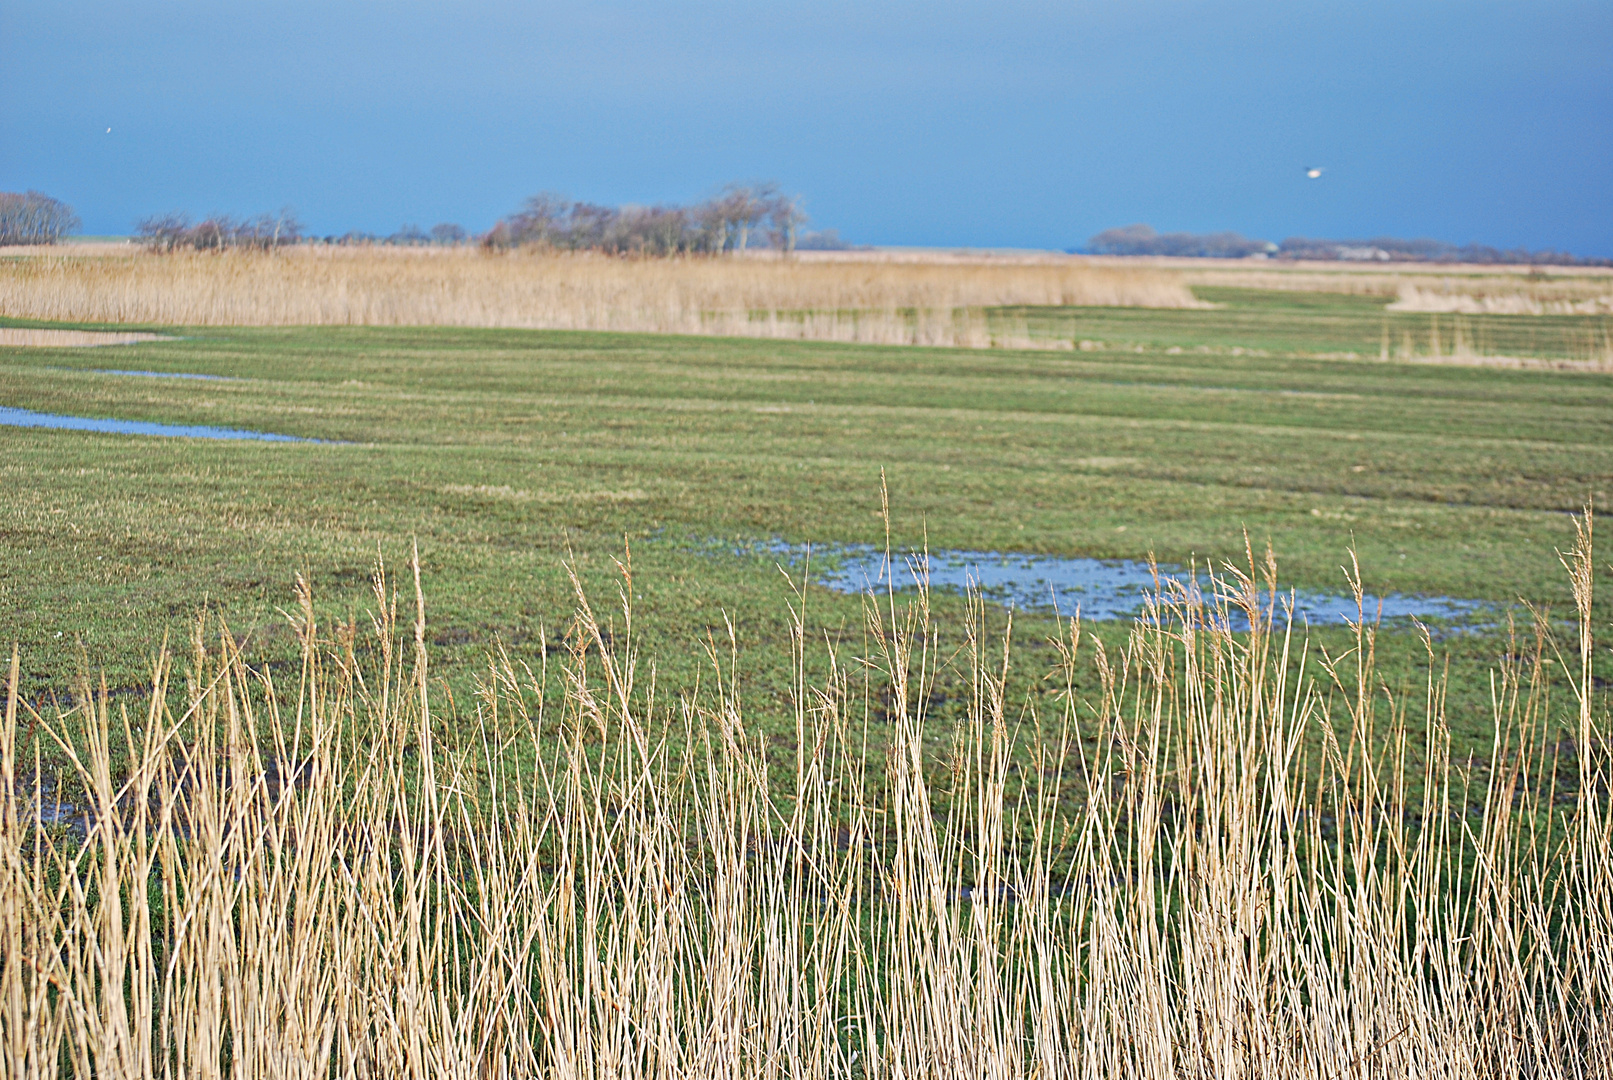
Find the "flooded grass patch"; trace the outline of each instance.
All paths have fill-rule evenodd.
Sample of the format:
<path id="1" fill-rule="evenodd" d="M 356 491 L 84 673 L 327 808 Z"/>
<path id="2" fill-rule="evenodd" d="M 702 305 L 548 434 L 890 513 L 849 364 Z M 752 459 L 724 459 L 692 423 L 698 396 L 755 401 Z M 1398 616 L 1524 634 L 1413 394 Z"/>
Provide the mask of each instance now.
<path id="1" fill-rule="evenodd" d="M 153 422 L 70 416 L 0 406 L 0 426 L 54 429 L 143 436 L 301 443 L 324 441 L 282 434 L 200 425 L 181 425 Z"/>
<path id="2" fill-rule="evenodd" d="M 1099 621 L 1130 619 L 1142 614 L 1149 598 L 1177 589 L 1213 602 L 1215 586 L 1206 568 L 1190 569 L 1132 560 L 1101 559 L 968 550 L 898 551 L 890 555 L 870 544 L 805 545 L 776 540 L 737 548 L 738 553 L 769 556 L 795 571 L 809 570 L 813 583 L 848 595 L 910 590 L 925 582 L 930 588 L 958 592 L 977 590 L 989 600 L 1018 609 L 1047 611 Z M 1353 596 L 1298 590 L 1277 595 L 1276 616 L 1291 599 L 1295 625 L 1343 625 L 1364 616 L 1369 620 L 1430 620 L 1472 627 L 1491 613 L 1494 605 L 1475 600 L 1395 593 L 1363 597 L 1359 605 Z M 1232 617 L 1233 629 L 1241 629 L 1238 617 Z"/>

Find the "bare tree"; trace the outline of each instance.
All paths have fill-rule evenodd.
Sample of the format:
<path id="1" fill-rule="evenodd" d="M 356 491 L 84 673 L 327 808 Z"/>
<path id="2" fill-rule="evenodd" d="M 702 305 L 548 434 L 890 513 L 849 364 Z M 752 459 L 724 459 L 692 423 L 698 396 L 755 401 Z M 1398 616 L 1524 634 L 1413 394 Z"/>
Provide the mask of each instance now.
<path id="1" fill-rule="evenodd" d="M 429 243 L 430 237 L 418 225 L 406 223 L 396 232 L 387 238 L 388 244 L 404 246 L 419 246 Z"/>
<path id="2" fill-rule="evenodd" d="M 197 250 L 221 250 L 231 248 L 249 248 L 268 250 L 297 243 L 301 239 L 302 225 L 290 208 L 283 208 L 277 215 L 261 214 L 247 219 L 225 214 L 214 214 L 194 225 L 185 213 L 176 212 L 144 218 L 136 224 L 136 236 L 151 250 L 169 252 L 181 247 Z"/>
<path id="3" fill-rule="evenodd" d="M 433 226 L 430 232 L 431 240 L 438 245 L 449 246 L 463 243 L 467 237 L 466 230 L 460 225 L 453 223 L 440 223 Z"/>
<path id="4" fill-rule="evenodd" d="M 788 255 L 796 249 L 798 231 L 809 219 L 802 206 L 802 199 L 798 196 L 787 196 L 780 194 L 772 198 L 768 212 L 768 219 L 772 229 L 774 245 Z"/>
<path id="5" fill-rule="evenodd" d="M 727 248 L 729 241 L 730 223 L 727 209 L 720 200 L 710 200 L 695 207 L 693 214 L 696 224 L 696 250 L 713 254 L 721 253 Z"/>
<path id="6" fill-rule="evenodd" d="M 1278 247 L 1264 240 L 1248 238 L 1234 232 L 1195 234 L 1180 232 L 1160 234 L 1144 223 L 1103 231 L 1089 240 L 1089 249 L 1096 254 L 1125 255 L 1152 255 L 1182 257 L 1241 258 L 1249 255 L 1274 253 Z"/>
<path id="7" fill-rule="evenodd" d="M 275 219 L 271 242 L 274 247 L 296 243 L 300 240 L 303 226 L 290 206 L 282 207 Z"/>
<path id="8" fill-rule="evenodd" d="M 779 197 L 778 186 L 771 182 L 757 184 L 732 183 L 723 190 L 717 201 L 732 232 L 735 250 L 746 251 L 750 233 L 771 213 L 774 201 Z"/>
<path id="9" fill-rule="evenodd" d="M 140 220 L 136 226 L 136 235 L 149 249 L 166 252 L 187 244 L 187 235 L 190 229 L 189 216 L 179 212 L 160 215 L 154 215 Z"/>
<path id="10" fill-rule="evenodd" d="M 39 191 L 30 190 L 23 193 L 0 193 L 0 245 L 39 244 L 52 244 L 79 228 L 80 220 L 70 206 Z"/>
<path id="11" fill-rule="evenodd" d="M 765 221 L 771 225 L 770 241 L 787 250 L 794 249 L 798 227 L 806 220 L 798 197 L 782 195 L 776 183 L 730 184 L 715 197 L 693 206 L 662 205 L 612 207 L 570 200 L 553 192 L 530 197 L 518 212 L 498 222 L 481 240 L 489 249 L 530 245 L 569 250 L 589 250 L 622 255 L 665 255 L 745 251 L 755 230 Z"/>
<path id="12" fill-rule="evenodd" d="M 566 197 L 553 192 L 544 192 L 527 199 L 519 212 L 508 219 L 508 230 L 511 243 L 520 244 L 554 245 L 565 231 L 565 222 L 571 208 L 571 201 Z"/>

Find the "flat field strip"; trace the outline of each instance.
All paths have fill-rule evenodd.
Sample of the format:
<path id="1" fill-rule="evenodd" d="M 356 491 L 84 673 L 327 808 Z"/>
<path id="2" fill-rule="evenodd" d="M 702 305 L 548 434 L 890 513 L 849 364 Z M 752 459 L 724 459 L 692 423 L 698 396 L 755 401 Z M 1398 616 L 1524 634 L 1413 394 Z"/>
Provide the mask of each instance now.
<path id="1" fill-rule="evenodd" d="M 1381 296 L 1195 285 L 1194 294 L 1214 305 L 1210 310 L 1173 312 L 1157 319 L 1151 312 L 1125 309 L 1000 308 L 990 313 L 992 324 L 1001 337 L 1053 344 L 1063 340 L 1079 347 L 1169 349 L 1238 355 L 1249 352 L 1342 359 L 1386 359 L 1493 365 L 1498 359 L 1567 361 L 1569 367 L 1613 369 L 1613 317 L 1492 313 L 1454 314 L 1401 310 Z"/>
<path id="2" fill-rule="evenodd" d="M 686 337 L 463 329 L 197 329 L 120 354 L 120 367 L 235 377 L 231 382 L 93 374 L 102 356 L 49 348 L 0 352 L 0 404 L 45 412 L 280 432 L 352 445 L 223 444 L 0 428 L 0 611 L 41 681 L 56 633 L 78 638 L 121 679 L 136 680 L 164 631 L 181 636 L 201 603 L 220 605 L 244 634 L 282 633 L 294 571 L 306 571 L 341 612 L 361 601 L 378 550 L 394 565 L 417 536 L 430 574 L 443 673 L 472 669 L 494 638 L 523 643 L 564 621 L 572 603 L 561 563 L 573 556 L 587 581 L 604 588 L 629 541 L 641 599 L 636 626 L 646 642 L 678 642 L 734 619 L 746 643 L 784 655 L 786 587 L 767 559 L 713 559 L 711 541 L 780 537 L 796 543 L 884 543 L 878 493 L 882 470 L 891 488 L 897 545 L 1189 562 L 1243 557 L 1245 528 L 1257 549 L 1271 541 L 1289 583 L 1337 593 L 1353 544 L 1371 591 L 1565 603 L 1555 552 L 1570 542 L 1570 512 L 1613 495 L 1613 378 L 1600 374 L 1313 358 L 1297 346 L 1341 346 L 1374 329 L 1374 309 L 1294 311 L 1290 294 L 1249 295 L 1219 310 L 1051 312 L 1150 344 L 1085 352 L 988 352 Z M 827 626 L 856 626 L 859 602 L 820 594 L 812 608 Z M 1226 351 L 1238 339 L 1264 355 Z"/>

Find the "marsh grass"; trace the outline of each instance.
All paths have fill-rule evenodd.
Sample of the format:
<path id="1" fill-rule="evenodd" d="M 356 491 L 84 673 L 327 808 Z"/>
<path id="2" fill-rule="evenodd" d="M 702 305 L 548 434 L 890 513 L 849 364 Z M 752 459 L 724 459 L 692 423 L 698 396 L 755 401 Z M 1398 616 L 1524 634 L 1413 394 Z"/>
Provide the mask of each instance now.
<path id="1" fill-rule="evenodd" d="M 488 253 L 475 249 L 309 248 L 271 252 L 184 253 L 83 257 L 57 253 L 0 261 L 0 310 L 13 317 L 45 320 L 202 326 L 315 325 L 518 327 L 543 329 L 635 331 L 856 342 L 984 347 L 995 344 L 980 309 L 1011 304 L 1189 308 L 1202 306 L 1174 274 L 1158 270 L 1088 266 L 1080 262 L 831 260 L 743 258 L 626 259 L 588 254 Z"/>
<path id="2" fill-rule="evenodd" d="M 247 666 L 227 631 L 198 631 L 182 686 L 164 651 L 143 713 L 86 692 L 79 707 L 41 717 L 10 693 L 0 740 L 0 1052 L 7 1076 L 1083 1077 L 1606 1076 L 1613 1060 L 1607 1013 L 1613 988 L 1613 868 L 1602 721 L 1591 712 L 1591 534 L 1588 520 L 1566 561 L 1580 613 L 1577 648 L 1559 652 L 1545 624 L 1494 673 L 1494 751 L 1486 763 L 1451 760 L 1438 664 L 1410 697 L 1376 682 L 1376 633 L 1365 618 L 1344 654 L 1314 656 L 1269 614 L 1282 608 L 1272 563 L 1227 571 L 1214 595 L 1163 594 L 1114 653 L 1070 622 L 1060 632 L 1062 715 L 1028 716 L 1003 692 L 1013 650 L 976 603 L 957 646 L 945 645 L 925 599 L 869 601 L 864 659 L 808 685 L 804 621 L 795 623 L 795 754 L 781 763 L 747 724 L 731 642 L 708 644 L 709 679 L 697 695 L 664 701 L 634 642 L 629 573 L 619 614 L 603 623 L 581 592 L 568 641 L 539 651 L 563 688 L 498 649 L 489 659 L 469 737 L 448 735 L 431 675 L 418 564 L 408 599 L 378 570 L 370 625 L 319 625 L 307 590 L 291 617 L 304 657 L 291 686 Z M 45 821 L 40 739 L 72 766 L 64 790 L 82 790 L 81 833 Z M 938 672 L 952 664 L 967 673 L 965 718 L 946 746 L 925 739 Z M 1076 686 L 1076 656 L 1095 650 L 1098 686 Z M 1255 629 L 1228 633 L 1234 610 Z"/>
<path id="3" fill-rule="evenodd" d="M 1399 318 L 1392 332 L 1387 314 L 1382 321 L 1379 360 L 1395 360 L 1486 366 L 1598 372 L 1613 371 L 1613 331 L 1604 318 L 1599 325 L 1592 319 L 1559 328 L 1552 343 L 1564 356 L 1509 355 L 1520 346 L 1539 348 L 1542 334 L 1521 335 L 1515 319 L 1502 321 L 1458 314 L 1441 315 L 1440 310 L 1430 310 L 1426 322 L 1420 327 Z M 1389 305 L 1388 311 L 1406 311 L 1404 307 Z M 1398 336 L 1398 345 L 1390 344 Z"/>

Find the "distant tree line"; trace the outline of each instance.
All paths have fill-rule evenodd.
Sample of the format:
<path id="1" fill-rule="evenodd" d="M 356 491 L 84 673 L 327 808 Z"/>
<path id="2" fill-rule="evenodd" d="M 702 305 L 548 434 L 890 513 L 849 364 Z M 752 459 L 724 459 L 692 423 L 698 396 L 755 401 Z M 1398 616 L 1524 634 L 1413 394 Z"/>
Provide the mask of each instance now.
<path id="1" fill-rule="evenodd" d="M 1553 250 L 1530 251 L 1522 248 L 1498 249 L 1487 245 L 1471 244 L 1460 246 L 1428 238 L 1406 239 L 1383 237 L 1361 240 L 1333 240 L 1290 237 L 1278 246 L 1277 256 L 1282 258 L 1316 260 L 1377 261 L 1402 261 L 1465 264 L 1599 266 L 1613 265 L 1613 259 L 1577 256 Z"/>
<path id="2" fill-rule="evenodd" d="M 389 236 L 383 238 L 375 237 L 369 238 L 370 242 L 401 246 L 455 246 L 466 242 L 469 238 L 468 232 L 460 225 L 453 223 L 439 223 L 427 231 L 414 224 L 406 224 Z M 347 238 L 338 238 L 338 242 Z"/>
<path id="3" fill-rule="evenodd" d="M 237 218 L 231 215 L 212 215 L 194 223 L 185 213 L 170 213 L 146 218 L 137 223 L 136 238 L 149 248 L 157 251 L 247 249 L 269 249 L 297 244 L 302 238 L 302 225 L 289 209 L 283 209 L 279 214 Z"/>
<path id="4" fill-rule="evenodd" d="M 1613 260 L 1581 257 L 1554 251 L 1503 250 L 1476 244 L 1460 246 L 1425 238 L 1407 240 L 1389 237 L 1360 240 L 1333 240 L 1290 237 L 1278 245 L 1232 232 L 1206 234 L 1158 233 L 1145 223 L 1103 231 L 1090 239 L 1084 253 L 1108 255 L 1140 255 L 1225 258 L 1266 257 L 1289 259 L 1356 261 L 1405 261 L 1447 263 L 1549 265 L 1613 265 Z"/>
<path id="5" fill-rule="evenodd" d="M 559 250 L 585 250 L 621 255 L 714 254 L 766 246 L 787 252 L 802 248 L 844 247 L 835 234 L 800 234 L 808 219 L 797 196 L 783 194 L 775 183 L 730 184 L 714 197 L 692 205 L 608 206 L 572 200 L 552 192 L 529 197 L 519 211 L 499 221 L 481 240 L 489 248 L 535 247 Z"/>
<path id="6" fill-rule="evenodd" d="M 31 190 L 21 193 L 0 192 L 0 246 L 17 245 L 52 244 L 76 231 L 80 225 L 80 220 L 69 205 L 38 191 Z"/>
<path id="7" fill-rule="evenodd" d="M 137 238 L 152 250 L 270 249 L 300 243 L 345 245 L 454 246 L 474 241 L 493 251 L 522 247 L 635 256 L 710 254 L 759 248 L 791 250 L 838 250 L 850 248 L 834 230 L 803 232 L 808 219 L 798 196 L 785 195 L 775 183 L 730 184 L 714 197 L 692 205 L 606 206 L 547 193 L 529 197 L 518 211 L 498 221 L 487 233 L 474 237 L 456 223 L 438 223 L 428 231 L 409 223 L 387 236 L 359 231 L 322 237 L 305 235 L 302 225 L 288 209 L 273 215 L 240 218 L 215 214 L 196 222 L 181 212 L 144 218 L 137 225 Z"/>
<path id="8" fill-rule="evenodd" d="M 284 209 L 275 215 L 263 214 L 246 218 L 216 213 L 196 222 L 185 213 L 172 213 L 145 218 L 137 224 L 136 237 L 149 248 L 158 251 L 190 250 L 271 249 L 305 243 L 341 245 L 447 246 L 465 243 L 470 236 L 462 226 L 450 223 L 437 224 L 428 232 L 413 224 L 406 224 L 388 237 L 357 231 L 323 237 L 306 235 L 302 224 L 291 210 Z"/>
<path id="9" fill-rule="evenodd" d="M 1088 241 L 1088 253 L 1110 255 L 1144 255 L 1188 257 L 1241 258 L 1252 255 L 1276 252 L 1277 246 L 1263 240 L 1247 238 L 1236 232 L 1197 234 L 1184 232 L 1158 233 L 1145 223 L 1102 231 Z"/>

